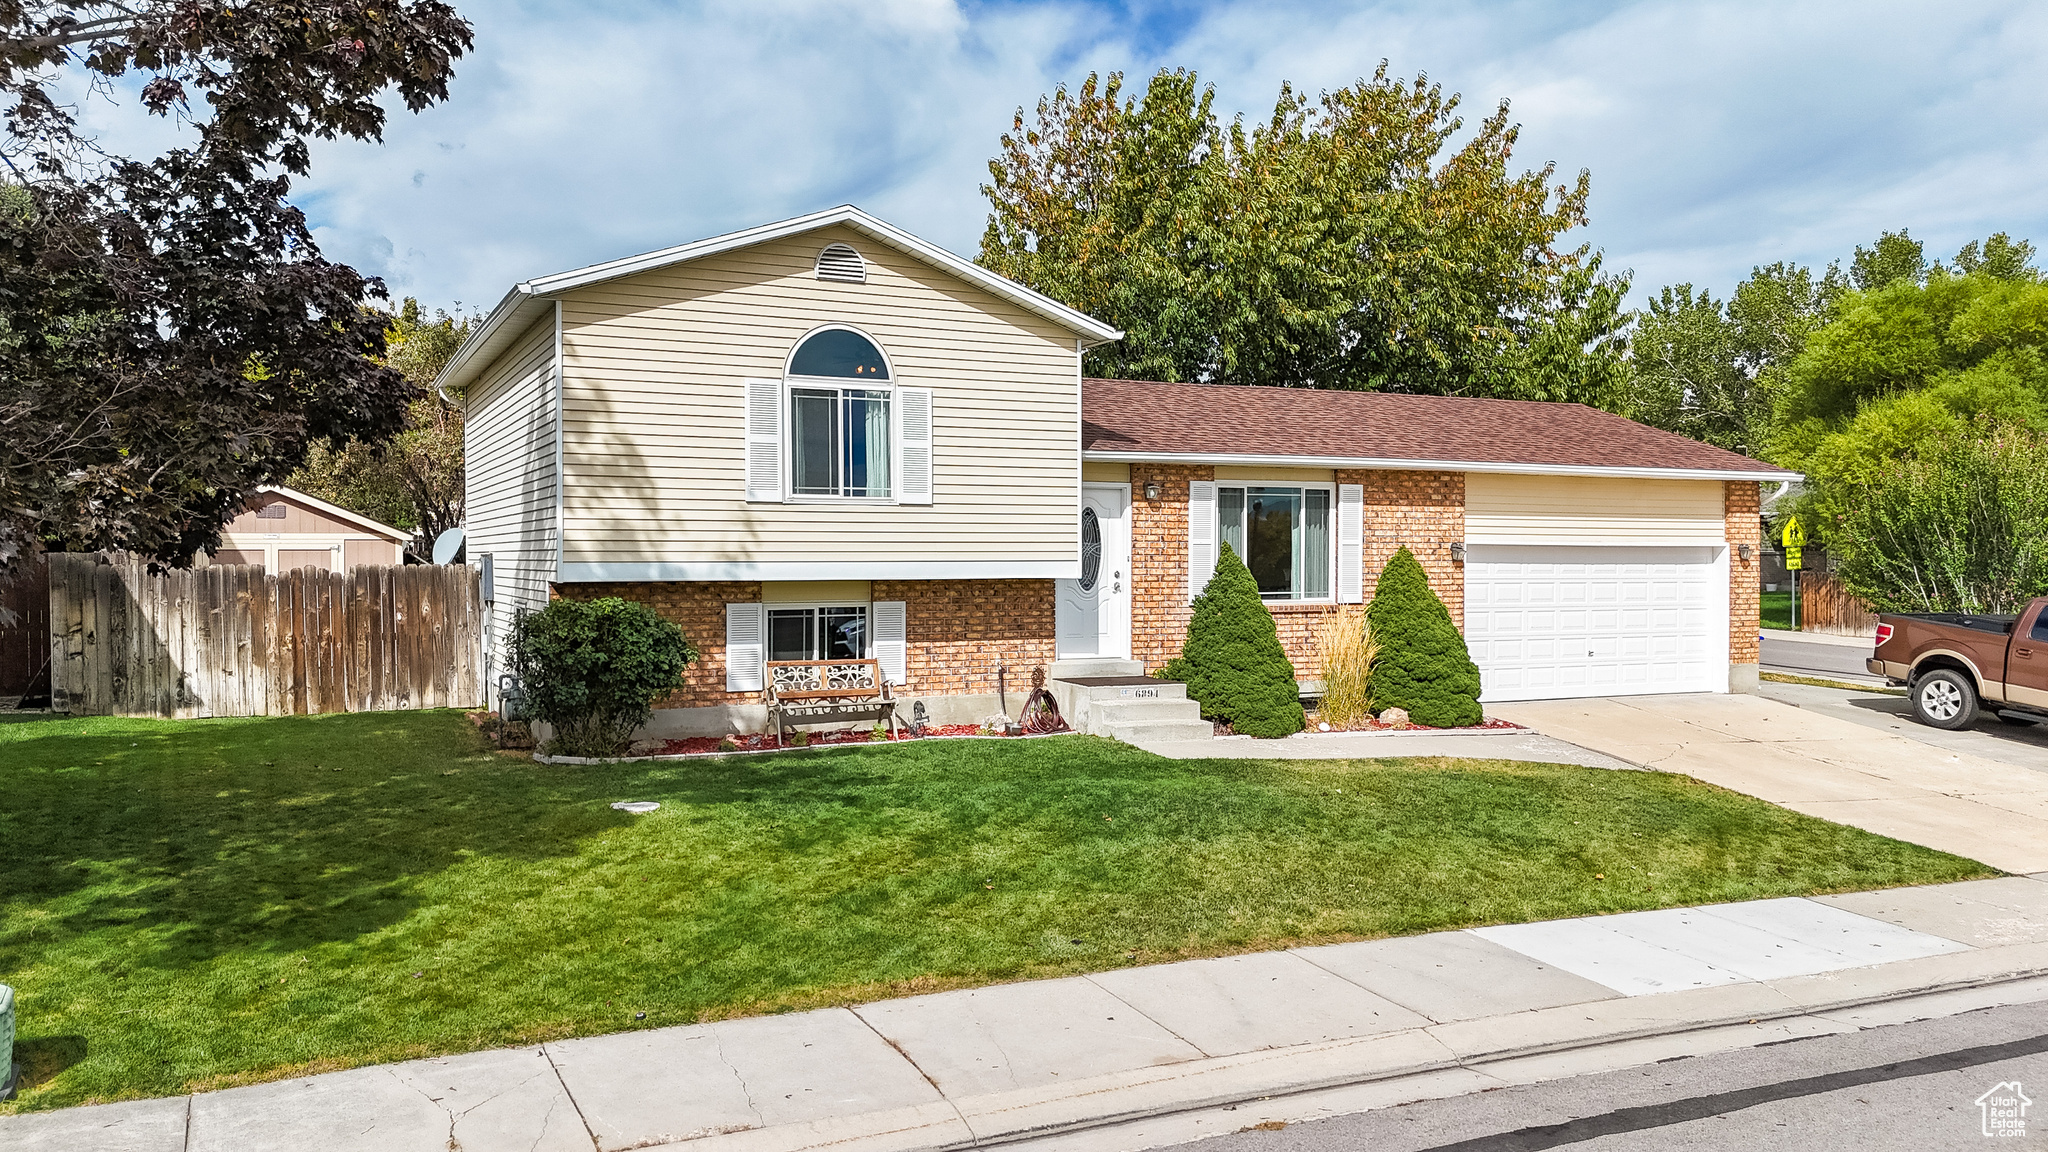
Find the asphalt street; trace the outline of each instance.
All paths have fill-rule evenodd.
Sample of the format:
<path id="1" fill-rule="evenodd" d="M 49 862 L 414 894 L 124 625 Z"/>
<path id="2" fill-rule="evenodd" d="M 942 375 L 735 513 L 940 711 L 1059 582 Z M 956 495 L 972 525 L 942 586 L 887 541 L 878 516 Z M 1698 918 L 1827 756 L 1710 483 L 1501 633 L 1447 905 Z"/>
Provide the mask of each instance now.
<path id="1" fill-rule="evenodd" d="M 1781 639 L 1766 628 L 1761 634 L 1761 664 L 1765 670 L 1817 677 L 1851 678 L 1852 682 L 1882 684 L 1882 679 L 1871 675 L 1865 666 L 1874 646 L 1853 646 L 1801 640 Z"/>
<path id="2" fill-rule="evenodd" d="M 1637 1068 L 1414 1103 L 1267 1130 L 1249 1130 L 1201 1141 L 1203 1152 L 1516 1152 L 1566 1148 L 1579 1152 L 1661 1152 L 1681 1150 L 1851 1148 L 1873 1152 L 1939 1152 L 1947 1149 L 2048 1148 L 2048 1004 L 2030 1004 L 1710 1055 L 1682 1058 Z M 1986 1136 L 1980 1097 L 2016 1081 L 2020 1095 L 2043 1102 L 2023 1109 L 2023 1134 Z"/>

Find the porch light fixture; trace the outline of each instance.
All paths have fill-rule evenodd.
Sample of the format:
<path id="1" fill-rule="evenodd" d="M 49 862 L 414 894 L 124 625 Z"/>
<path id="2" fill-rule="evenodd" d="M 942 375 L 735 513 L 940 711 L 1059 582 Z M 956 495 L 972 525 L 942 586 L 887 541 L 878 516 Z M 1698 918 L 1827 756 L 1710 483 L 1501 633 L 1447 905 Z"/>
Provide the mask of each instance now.
<path id="1" fill-rule="evenodd" d="M 1738 553 L 1741 560 L 1745 563 L 1750 562 L 1754 554 L 1752 546 L 1747 543 L 1741 543 L 1738 547 Z"/>
<path id="2" fill-rule="evenodd" d="M 1466 544 L 1462 542 L 1451 542 L 1449 546 L 1451 555 L 1454 562 L 1463 562 L 1466 558 Z"/>
<path id="3" fill-rule="evenodd" d="M 1143 490 L 1145 499 L 1149 501 L 1158 501 L 1161 496 L 1161 487 L 1157 481 L 1148 481 L 1145 485 Z"/>

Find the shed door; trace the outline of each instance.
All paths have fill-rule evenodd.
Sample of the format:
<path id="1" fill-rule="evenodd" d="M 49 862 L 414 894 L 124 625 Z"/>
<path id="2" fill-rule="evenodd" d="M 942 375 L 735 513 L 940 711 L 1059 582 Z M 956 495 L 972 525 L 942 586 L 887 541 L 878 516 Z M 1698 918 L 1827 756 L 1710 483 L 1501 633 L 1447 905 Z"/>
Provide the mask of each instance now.
<path id="1" fill-rule="evenodd" d="M 1727 691 L 1727 587 L 1721 547 L 1606 547 L 1471 545 L 1466 564 L 1466 636 L 1473 659 L 1481 670 L 1485 702 L 1662 693 Z"/>

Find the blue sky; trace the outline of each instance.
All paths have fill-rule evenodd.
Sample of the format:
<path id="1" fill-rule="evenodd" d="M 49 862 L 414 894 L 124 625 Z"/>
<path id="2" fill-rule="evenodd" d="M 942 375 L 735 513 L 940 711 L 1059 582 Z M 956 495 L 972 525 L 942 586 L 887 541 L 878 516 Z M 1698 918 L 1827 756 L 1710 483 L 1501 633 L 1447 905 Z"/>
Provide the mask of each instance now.
<path id="1" fill-rule="evenodd" d="M 1581 233 L 1645 289 L 1685 280 L 1725 293 L 1753 264 L 1780 259 L 1822 264 L 1888 228 L 1908 227 L 1942 256 L 1993 230 L 2048 241 L 2048 5 L 2013 2 L 1883 3 L 1435 2 L 1383 4 L 964 2 L 953 0 L 753 0 L 749 2 L 556 4 L 455 0 L 476 26 L 477 50 L 460 64 L 451 102 L 419 116 L 394 114 L 384 145 L 322 145 L 300 194 L 326 251 L 435 306 L 489 307 L 514 281 L 850 201 L 962 254 L 973 255 L 987 212 L 977 186 L 1014 109 L 1093 70 L 1121 69 L 1138 81 L 1160 67 L 1189 66 L 1217 85 L 1220 108 L 1263 117 L 1284 79 L 1311 93 L 1367 77 L 1383 57 L 1400 77 L 1422 72 L 1463 95 L 1473 121 L 1506 97 L 1523 128 L 1518 161 L 1593 173 L 1592 226 Z"/>

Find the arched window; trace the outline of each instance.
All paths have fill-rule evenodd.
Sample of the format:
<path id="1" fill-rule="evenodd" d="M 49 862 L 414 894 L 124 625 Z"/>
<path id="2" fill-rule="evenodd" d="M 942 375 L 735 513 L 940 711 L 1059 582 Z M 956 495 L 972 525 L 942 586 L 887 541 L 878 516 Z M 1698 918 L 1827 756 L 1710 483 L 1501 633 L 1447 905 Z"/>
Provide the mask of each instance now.
<path id="1" fill-rule="evenodd" d="M 893 436 L 891 374 L 885 357 L 870 339 L 850 329 L 828 328 L 807 337 L 791 356 L 789 370 L 791 490 L 796 496 L 886 499 L 892 496 Z"/>
<path id="2" fill-rule="evenodd" d="M 866 337 L 852 330 L 835 328 L 821 331 L 809 337 L 799 346 L 791 360 L 790 375 L 833 378 L 852 377 L 867 380 L 887 381 L 890 377 L 888 366 L 879 349 Z"/>
<path id="3" fill-rule="evenodd" d="M 830 244 L 820 252 L 816 262 L 816 277 L 821 280 L 831 280 L 856 283 L 865 283 L 866 277 L 865 261 L 852 246 L 841 243 Z"/>

